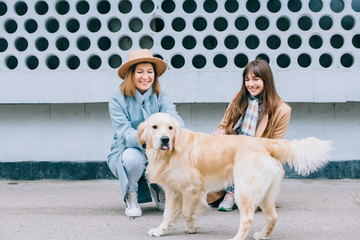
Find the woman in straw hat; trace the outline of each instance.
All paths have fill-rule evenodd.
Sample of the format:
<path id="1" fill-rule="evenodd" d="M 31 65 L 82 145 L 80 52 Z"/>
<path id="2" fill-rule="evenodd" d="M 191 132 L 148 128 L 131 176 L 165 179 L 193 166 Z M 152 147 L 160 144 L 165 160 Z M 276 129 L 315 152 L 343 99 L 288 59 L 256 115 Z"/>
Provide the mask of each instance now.
<path id="1" fill-rule="evenodd" d="M 176 111 L 175 106 L 170 99 L 160 88 L 159 77 L 166 71 L 167 65 L 162 59 L 154 57 L 148 49 L 140 49 L 129 52 L 128 61 L 121 65 L 118 71 L 118 75 L 123 81 L 120 86 L 120 90 L 113 95 L 109 102 L 109 109 L 114 131 L 114 136 L 110 154 L 107 161 L 109 167 L 116 177 L 120 179 L 121 189 L 126 206 L 125 214 L 130 217 L 139 217 L 142 213 L 139 203 L 151 202 L 153 197 L 158 209 L 163 210 L 165 202 L 165 196 L 163 190 L 156 185 L 152 185 L 148 186 L 144 174 L 146 163 L 146 159 L 144 146 L 139 146 L 137 135 L 137 126 L 152 114 L 158 112 L 164 112 L 168 113 L 177 119 L 183 127 L 183 122 Z"/>

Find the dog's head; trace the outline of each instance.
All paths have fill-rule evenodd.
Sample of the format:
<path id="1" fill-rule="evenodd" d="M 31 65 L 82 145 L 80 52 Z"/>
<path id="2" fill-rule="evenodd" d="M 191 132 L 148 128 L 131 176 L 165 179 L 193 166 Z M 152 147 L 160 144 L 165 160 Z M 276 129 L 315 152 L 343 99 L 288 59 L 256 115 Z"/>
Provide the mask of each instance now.
<path id="1" fill-rule="evenodd" d="M 146 120 L 138 126 L 138 138 L 140 145 L 146 144 L 146 148 L 153 149 L 157 151 L 172 151 L 175 147 L 175 143 L 176 139 L 181 132 L 181 127 L 178 121 L 173 118 L 173 117 L 166 113 L 154 113 Z"/>

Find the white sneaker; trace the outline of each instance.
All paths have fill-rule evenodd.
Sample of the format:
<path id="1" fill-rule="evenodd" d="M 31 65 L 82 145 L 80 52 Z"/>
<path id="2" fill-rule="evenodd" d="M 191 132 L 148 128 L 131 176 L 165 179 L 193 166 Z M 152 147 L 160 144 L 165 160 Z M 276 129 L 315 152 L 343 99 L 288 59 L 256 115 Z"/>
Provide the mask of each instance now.
<path id="1" fill-rule="evenodd" d="M 165 193 L 163 189 L 159 188 L 159 190 L 157 191 L 155 190 L 151 184 L 150 183 L 149 187 L 152 198 L 156 204 L 156 208 L 159 210 L 163 211 L 165 208 Z"/>
<path id="2" fill-rule="evenodd" d="M 125 198 L 126 206 L 125 212 L 126 216 L 131 217 L 139 217 L 142 215 L 142 211 L 138 203 L 138 194 L 137 192 L 133 192 L 131 193 L 127 193 Z"/>
<path id="3" fill-rule="evenodd" d="M 234 192 L 230 191 L 228 191 L 225 196 L 223 201 L 219 204 L 218 209 L 220 211 L 224 211 L 229 212 L 233 210 L 236 207 L 235 202 L 234 196 Z"/>

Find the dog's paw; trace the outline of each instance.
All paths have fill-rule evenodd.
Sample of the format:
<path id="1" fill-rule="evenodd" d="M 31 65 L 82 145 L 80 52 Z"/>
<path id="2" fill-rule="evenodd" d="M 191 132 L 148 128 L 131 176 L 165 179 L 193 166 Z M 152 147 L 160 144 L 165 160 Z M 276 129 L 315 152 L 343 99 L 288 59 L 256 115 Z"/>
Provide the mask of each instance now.
<path id="1" fill-rule="evenodd" d="M 196 233 L 197 228 L 195 227 L 191 228 L 188 228 L 185 232 L 189 234 L 193 234 Z"/>
<path id="2" fill-rule="evenodd" d="M 258 232 L 253 235 L 253 239 L 258 240 L 262 240 L 269 239 L 269 237 L 266 237 L 262 232 Z"/>
<path id="3" fill-rule="evenodd" d="M 148 235 L 155 237 L 159 237 L 163 235 L 164 235 L 164 231 L 162 229 L 158 228 L 152 228 L 154 229 L 150 229 L 148 232 Z"/>

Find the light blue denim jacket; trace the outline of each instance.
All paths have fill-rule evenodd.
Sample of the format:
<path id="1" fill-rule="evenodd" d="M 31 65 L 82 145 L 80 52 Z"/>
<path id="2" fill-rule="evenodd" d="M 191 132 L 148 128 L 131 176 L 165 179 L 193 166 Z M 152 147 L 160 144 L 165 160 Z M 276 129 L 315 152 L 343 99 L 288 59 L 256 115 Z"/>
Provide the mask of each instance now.
<path id="1" fill-rule="evenodd" d="M 137 126 L 151 115 L 151 114 L 159 112 L 165 112 L 177 119 L 183 128 L 184 124 L 183 121 L 177 112 L 175 106 L 168 96 L 164 92 L 160 92 L 158 97 L 155 92 L 154 94 L 151 86 L 143 95 L 136 89 L 136 96 L 132 97 L 124 96 L 120 90 L 113 95 L 109 102 L 109 110 L 113 128 L 114 130 L 113 142 L 111 148 L 111 152 L 108 157 L 107 161 L 110 168 L 116 177 L 118 177 L 121 183 L 122 193 L 126 193 L 126 186 L 128 182 L 124 169 L 116 169 L 113 162 L 116 158 L 120 158 L 123 151 L 127 148 L 137 148 L 141 150 L 145 153 L 145 149 L 139 145 L 137 135 Z M 145 196 L 151 196 L 148 194 L 148 190 L 145 186 L 145 193 L 140 192 L 142 188 L 139 182 L 139 202 L 147 202 L 152 201 Z"/>

